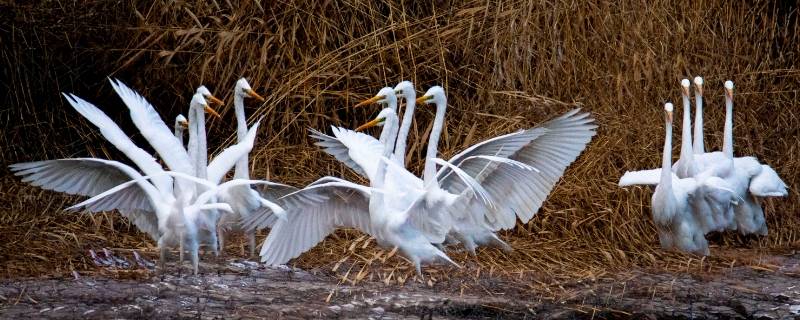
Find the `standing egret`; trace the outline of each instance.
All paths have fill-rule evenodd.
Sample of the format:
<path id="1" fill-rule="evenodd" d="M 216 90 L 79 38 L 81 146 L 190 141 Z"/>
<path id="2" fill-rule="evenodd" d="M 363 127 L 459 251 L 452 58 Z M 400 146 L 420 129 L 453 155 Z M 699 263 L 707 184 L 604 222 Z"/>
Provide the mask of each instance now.
<path id="1" fill-rule="evenodd" d="M 220 201 L 227 203 L 233 208 L 233 212 L 223 215 L 219 225 L 219 236 L 220 248 L 224 250 L 224 229 L 234 227 L 246 232 L 251 257 L 255 255 L 256 240 L 254 230 L 245 230 L 241 225 L 242 220 L 258 211 L 266 215 L 273 222 L 275 217 L 271 217 L 273 210 L 268 207 L 264 207 L 259 200 L 263 197 L 277 203 L 277 198 L 297 189 L 286 185 L 272 183 L 267 189 L 259 188 L 261 195 L 248 185 L 242 185 L 228 189 L 221 194 Z M 253 98 L 262 102 L 266 100 L 253 90 L 245 78 L 241 78 L 236 83 L 234 90 L 234 105 L 237 122 L 237 141 L 241 141 L 246 138 L 247 130 L 244 102 L 245 98 Z M 234 173 L 234 179 L 249 179 L 248 155 L 245 155 L 237 160 Z"/>
<path id="2" fill-rule="evenodd" d="M 665 107 L 665 137 L 662 158 L 662 168 L 659 182 L 652 197 L 652 213 L 662 248 L 667 249 L 676 248 L 680 250 L 700 255 L 709 255 L 708 245 L 700 226 L 696 220 L 689 199 L 696 189 L 696 181 L 692 178 L 679 179 L 672 172 L 672 118 L 673 106 L 670 102 Z"/>

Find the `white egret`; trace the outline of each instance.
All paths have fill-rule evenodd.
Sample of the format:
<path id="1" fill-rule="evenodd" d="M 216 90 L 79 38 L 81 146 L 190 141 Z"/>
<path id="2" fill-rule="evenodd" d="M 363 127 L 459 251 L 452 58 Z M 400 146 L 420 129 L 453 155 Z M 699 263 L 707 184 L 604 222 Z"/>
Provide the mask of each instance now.
<path id="1" fill-rule="evenodd" d="M 248 217 L 254 212 L 261 210 L 271 221 L 275 219 L 268 216 L 273 212 L 270 208 L 263 208 L 259 200 L 262 196 L 276 203 L 277 198 L 296 189 L 286 185 L 278 184 L 273 184 L 267 189 L 260 188 L 259 190 L 265 190 L 261 195 L 248 185 L 242 185 L 225 190 L 221 195 L 220 201 L 227 203 L 233 208 L 233 212 L 223 215 L 218 227 L 220 248 L 224 250 L 224 235 L 225 229 L 233 228 L 240 229 L 246 232 L 250 252 L 250 256 L 254 256 L 256 243 L 254 230 L 245 230 L 241 226 L 241 220 Z M 266 100 L 255 92 L 245 78 L 241 78 L 236 83 L 234 90 L 234 106 L 237 123 L 237 141 L 241 141 L 246 137 L 247 127 L 244 106 L 244 100 L 250 97 L 262 102 Z M 237 160 L 234 173 L 234 179 L 249 179 L 248 155 L 246 155 Z"/>
<path id="2" fill-rule="evenodd" d="M 675 248 L 679 250 L 701 255 L 709 255 L 708 245 L 700 226 L 696 220 L 689 199 L 697 187 L 696 182 L 693 178 L 678 179 L 671 171 L 672 165 L 672 112 L 673 105 L 668 102 L 665 106 L 665 139 L 662 158 L 662 169 L 659 182 L 652 197 L 652 209 L 653 219 L 659 234 L 659 238 L 662 248 L 667 249 Z"/>
<path id="3" fill-rule="evenodd" d="M 394 170 L 398 176 L 407 173 L 406 177 L 412 181 L 415 177 L 390 160 L 392 149 L 388 148 L 373 138 L 358 132 L 333 128 L 341 144 L 349 148 L 345 153 L 348 161 L 359 167 L 370 176 L 371 187 L 362 186 L 333 177 L 326 177 L 297 192 L 285 196 L 282 200 L 297 203 L 291 206 L 287 220 L 276 222 L 262 247 L 262 261 L 271 264 L 282 264 L 313 247 L 337 228 L 344 227 L 356 228 L 376 238 L 380 246 L 396 246 L 414 265 L 421 275 L 421 263 L 441 259 L 457 266 L 446 254 L 431 244 L 432 239 L 443 239 L 447 230 L 445 221 L 437 221 L 442 215 L 426 210 L 425 192 L 413 185 L 400 183 L 388 183 Z M 398 120 L 395 111 L 385 107 L 375 119 L 362 126 L 358 130 L 378 125 L 384 125 L 380 139 L 388 145 L 393 145 L 397 135 Z M 427 195 L 437 201 L 442 201 L 449 205 L 455 200 L 455 196 Z M 373 100 L 379 103 L 386 103 L 387 97 Z M 331 140 L 322 140 L 323 145 Z M 446 228 L 436 228 L 442 225 Z"/>
<path id="4" fill-rule="evenodd" d="M 475 144 L 448 160 L 449 165 L 437 171 L 434 162 L 426 160 L 424 177 L 426 183 L 439 184 L 441 188 L 451 193 L 461 193 L 465 186 L 453 177 L 453 168 L 457 167 L 479 182 L 488 193 L 500 205 L 495 208 L 485 206 L 472 199 L 466 212 L 473 214 L 477 213 L 491 231 L 514 228 L 517 216 L 524 224 L 531 219 L 570 163 L 574 161 L 595 134 L 594 119 L 587 113 L 581 113 L 576 109 L 533 128 L 497 137 Z M 436 156 L 438 140 L 442 132 L 447 101 L 443 88 L 434 86 L 415 102 L 435 105 L 437 109 L 433 127 L 429 141 L 426 159 L 432 159 Z M 490 241 L 496 244 L 500 240 L 492 233 L 484 232 L 466 240 L 479 244 Z M 464 236 L 470 232 L 463 232 Z"/>

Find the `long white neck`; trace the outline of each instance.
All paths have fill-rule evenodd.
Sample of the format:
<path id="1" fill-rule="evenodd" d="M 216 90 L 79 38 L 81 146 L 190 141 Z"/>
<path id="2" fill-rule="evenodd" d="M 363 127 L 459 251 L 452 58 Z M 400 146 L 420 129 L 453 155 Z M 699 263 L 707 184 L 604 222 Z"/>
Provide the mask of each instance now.
<path id="1" fill-rule="evenodd" d="M 206 134 L 205 121 L 205 110 L 201 107 L 196 109 L 196 120 L 197 150 L 195 166 L 197 177 L 203 179 L 207 178 L 207 169 L 208 163 Z"/>
<path id="2" fill-rule="evenodd" d="M 680 158 L 684 161 L 688 161 L 687 163 L 690 167 L 693 162 L 689 160 L 692 156 L 693 149 L 692 145 L 691 120 L 691 106 L 690 99 L 688 95 L 683 95 L 683 111 L 682 130 L 681 145 Z"/>
<path id="3" fill-rule="evenodd" d="M 693 150 L 694 154 L 704 154 L 703 133 L 703 96 L 697 91 L 695 96 L 696 108 L 694 134 Z"/>
<path id="4" fill-rule="evenodd" d="M 667 188 L 663 190 L 670 190 L 672 185 L 671 177 L 672 175 L 671 166 L 672 168 L 672 122 L 667 119 L 665 128 L 665 140 L 663 149 L 662 160 L 662 167 L 659 187 L 664 188 Z"/>
<path id="5" fill-rule="evenodd" d="M 394 141 L 394 137 L 397 135 L 397 118 L 395 114 L 386 118 L 383 130 L 382 129 L 381 136 L 386 135 L 393 145 Z M 379 189 L 384 187 L 385 177 L 387 167 L 387 163 L 381 159 L 378 164 L 375 177 L 371 184 L 373 188 Z M 382 204 L 383 196 L 381 193 L 376 192 L 370 196 L 370 204 L 373 200 L 378 204 Z M 393 154 L 391 148 L 385 147 L 382 156 L 388 158 Z M 390 144 L 386 144 L 388 147 Z"/>
<path id="6" fill-rule="evenodd" d="M 427 148 L 425 165 L 423 178 L 426 186 L 437 182 L 436 177 L 436 168 L 433 159 L 437 157 L 439 139 L 443 129 L 445 115 L 447 106 L 446 99 L 443 100 L 436 103 L 436 107 L 437 109 Z"/>
<path id="7" fill-rule="evenodd" d="M 396 142 L 394 155 L 403 167 L 405 167 L 405 155 L 408 136 L 412 123 L 415 110 L 415 94 L 406 95 L 406 104 L 401 125 L 399 130 L 398 137 Z"/>
<path id="8" fill-rule="evenodd" d="M 726 108 L 726 112 L 723 137 L 723 152 L 728 159 L 733 159 L 733 114 L 733 104 L 732 99 L 726 95 L 726 99 L 725 104 Z"/>
<path id="9" fill-rule="evenodd" d="M 197 175 L 199 170 L 197 166 L 198 152 L 198 135 L 196 123 L 197 123 L 197 113 L 194 106 L 190 106 L 190 109 L 188 113 L 189 129 L 189 135 L 187 149 L 189 157 L 192 162 L 192 165 L 195 169 L 195 175 Z"/>
<path id="10" fill-rule="evenodd" d="M 237 142 L 241 142 L 244 140 L 248 130 L 246 122 L 246 118 L 244 108 L 244 96 L 240 94 L 234 94 L 234 105 L 237 122 Z M 249 179 L 248 154 L 237 160 L 235 167 L 234 177 L 238 179 Z"/>

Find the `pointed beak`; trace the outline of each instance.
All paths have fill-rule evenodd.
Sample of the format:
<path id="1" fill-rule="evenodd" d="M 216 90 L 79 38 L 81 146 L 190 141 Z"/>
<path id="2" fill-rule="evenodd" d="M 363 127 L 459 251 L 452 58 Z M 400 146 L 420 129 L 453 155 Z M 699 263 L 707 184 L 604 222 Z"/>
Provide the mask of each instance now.
<path id="1" fill-rule="evenodd" d="M 682 93 L 683 95 L 688 97 L 690 95 L 689 91 L 689 87 L 683 87 L 682 85 Z"/>
<path id="2" fill-rule="evenodd" d="M 223 101 L 212 95 L 213 96 L 208 96 L 207 99 L 212 103 L 219 106 L 223 106 L 224 105 L 224 101 Z"/>
<path id="3" fill-rule="evenodd" d="M 205 112 L 206 112 L 218 118 L 222 118 L 221 117 L 215 110 L 211 108 L 207 105 L 205 105 L 204 108 Z"/>
<path id="4" fill-rule="evenodd" d="M 672 123 L 673 121 L 673 113 L 668 111 L 667 113 L 666 111 L 666 118 L 668 123 Z"/>
<path id="5" fill-rule="evenodd" d="M 362 125 L 355 129 L 357 130 L 354 131 L 362 131 L 369 128 L 373 127 L 380 123 L 380 121 L 379 119 L 375 119 Z"/>
<path id="6" fill-rule="evenodd" d="M 426 95 L 427 96 L 423 96 L 416 99 L 416 104 L 421 104 L 427 102 L 427 101 L 432 99 L 434 97 L 430 96 Z"/>
<path id="7" fill-rule="evenodd" d="M 726 87 L 725 92 L 725 93 L 728 99 L 732 99 L 733 97 L 733 90 L 731 89 L 727 89 Z"/>
<path id="8" fill-rule="evenodd" d="M 695 84 L 695 85 L 697 92 L 698 95 L 703 96 L 703 86 L 701 85 Z"/>
<path id="9" fill-rule="evenodd" d="M 183 121 L 179 123 L 181 128 L 184 129 L 188 129 L 189 126 L 188 121 Z"/>
<path id="10" fill-rule="evenodd" d="M 264 98 L 251 89 L 247 89 L 246 92 L 249 96 L 263 102 L 265 101 L 265 98 Z"/>
<path id="11" fill-rule="evenodd" d="M 354 107 L 359 107 L 369 105 L 376 103 L 380 100 L 385 98 L 385 96 L 375 96 L 375 97 L 365 100 L 355 105 Z"/>

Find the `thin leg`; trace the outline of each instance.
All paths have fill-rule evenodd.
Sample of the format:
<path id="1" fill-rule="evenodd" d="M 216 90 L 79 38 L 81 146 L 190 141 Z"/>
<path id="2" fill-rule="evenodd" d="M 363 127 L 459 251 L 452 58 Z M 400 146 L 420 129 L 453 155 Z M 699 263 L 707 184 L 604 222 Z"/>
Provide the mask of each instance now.
<path id="1" fill-rule="evenodd" d="M 218 226 L 217 228 L 217 232 L 214 237 L 218 240 L 218 248 L 216 252 L 215 253 L 218 258 L 224 252 L 225 246 L 225 238 L 224 227 L 222 226 Z"/>
<path id="2" fill-rule="evenodd" d="M 179 262 L 178 267 L 181 268 L 182 268 L 184 259 L 184 238 L 182 235 L 179 240 Z"/>
<path id="3" fill-rule="evenodd" d="M 252 232 L 248 232 L 248 241 L 250 252 L 249 257 L 252 258 L 256 256 L 255 254 L 256 250 L 256 236 L 254 231 L 250 231 Z"/>
<path id="4" fill-rule="evenodd" d="M 162 274 L 165 273 L 166 269 L 165 263 L 166 259 L 166 247 L 160 244 L 159 247 L 160 252 L 159 263 L 159 269 Z"/>

